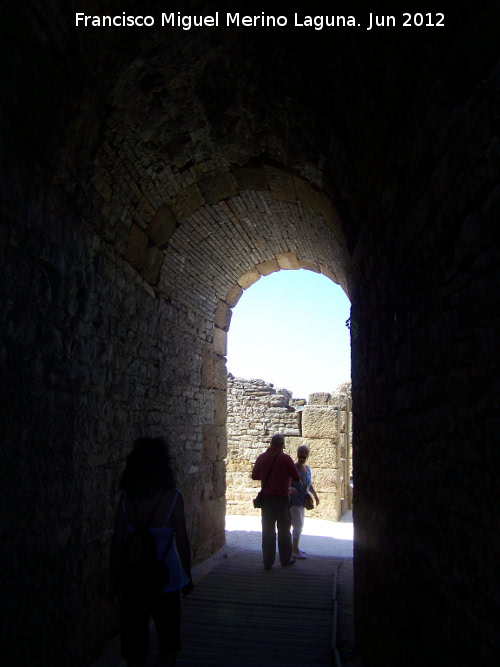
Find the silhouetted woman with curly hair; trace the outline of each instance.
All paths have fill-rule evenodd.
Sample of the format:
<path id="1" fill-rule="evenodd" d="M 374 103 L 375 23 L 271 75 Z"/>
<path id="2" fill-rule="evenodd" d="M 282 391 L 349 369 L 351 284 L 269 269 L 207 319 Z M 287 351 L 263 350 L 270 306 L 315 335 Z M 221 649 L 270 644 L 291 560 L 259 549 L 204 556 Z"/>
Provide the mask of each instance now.
<path id="1" fill-rule="evenodd" d="M 180 647 L 180 624 L 181 594 L 187 594 L 192 590 L 190 542 L 187 535 L 183 497 L 175 484 L 167 442 L 163 439 L 143 437 L 135 441 L 120 482 L 120 488 L 123 492 L 117 509 L 111 552 L 111 593 L 118 600 L 120 611 L 120 627 L 122 656 L 129 666 L 144 665 L 147 661 L 149 641 L 149 619 L 153 618 L 156 626 L 159 646 L 159 657 L 158 664 L 166 667 L 175 664 L 176 655 Z M 170 572 L 170 582 L 160 592 L 152 594 L 145 591 L 130 591 L 121 578 L 121 565 L 125 547 L 127 534 L 144 525 L 153 536 L 157 547 L 158 555 L 162 557 Z"/>

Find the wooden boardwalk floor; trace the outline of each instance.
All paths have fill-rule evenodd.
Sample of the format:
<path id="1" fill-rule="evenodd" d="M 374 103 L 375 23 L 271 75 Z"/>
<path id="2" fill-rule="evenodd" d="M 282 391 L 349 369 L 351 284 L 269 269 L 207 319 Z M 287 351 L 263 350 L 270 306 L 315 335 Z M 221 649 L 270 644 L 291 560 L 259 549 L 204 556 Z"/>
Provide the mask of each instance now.
<path id="1" fill-rule="evenodd" d="M 241 667 L 279 667 L 297 664 L 318 667 L 332 667 L 332 638 L 336 572 L 343 560 L 314 556 L 283 569 L 278 562 L 269 572 L 263 569 L 261 553 L 246 551 L 218 564 L 198 585 L 192 595 L 184 601 L 182 615 L 182 649 L 178 656 L 177 666 L 211 665 Z"/>
<path id="2" fill-rule="evenodd" d="M 270 572 L 263 569 L 261 551 L 241 551 L 215 565 L 197 584 L 191 595 L 182 602 L 181 650 L 178 655 L 176 667 L 203 667 L 208 666 L 229 667 L 288 667 L 295 665 L 306 667 L 360 667 L 361 663 L 357 657 L 352 620 L 352 559 L 311 555 L 305 560 L 299 560 L 292 567 L 282 568 L 278 560 Z M 119 639 L 115 638 L 92 667 L 114 667 L 125 665 L 120 659 Z M 150 628 L 150 654 L 147 665 L 155 665 L 157 653 L 156 633 L 152 622 Z M 335 644 L 338 650 L 334 653 L 332 649 Z"/>

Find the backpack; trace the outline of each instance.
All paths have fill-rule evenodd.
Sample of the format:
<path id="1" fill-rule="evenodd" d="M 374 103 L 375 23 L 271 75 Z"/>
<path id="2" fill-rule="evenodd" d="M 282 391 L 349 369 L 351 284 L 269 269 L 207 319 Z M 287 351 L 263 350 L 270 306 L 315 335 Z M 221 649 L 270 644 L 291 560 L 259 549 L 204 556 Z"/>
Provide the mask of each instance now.
<path id="1" fill-rule="evenodd" d="M 163 561 L 159 559 L 155 539 L 146 527 L 140 526 L 127 533 L 124 547 L 121 574 L 121 590 L 128 592 L 152 594 L 159 593 L 167 586 L 170 580 L 170 574 L 168 568 Z"/>
<path id="2" fill-rule="evenodd" d="M 120 571 L 120 589 L 124 594 L 145 595 L 154 595 L 160 593 L 168 584 L 170 580 L 170 572 L 164 560 L 170 548 L 173 539 L 172 535 L 161 558 L 158 555 L 156 541 L 146 524 L 136 524 L 132 530 L 128 530 L 125 540 Z M 147 521 L 151 518 L 156 510 L 156 506 Z"/>

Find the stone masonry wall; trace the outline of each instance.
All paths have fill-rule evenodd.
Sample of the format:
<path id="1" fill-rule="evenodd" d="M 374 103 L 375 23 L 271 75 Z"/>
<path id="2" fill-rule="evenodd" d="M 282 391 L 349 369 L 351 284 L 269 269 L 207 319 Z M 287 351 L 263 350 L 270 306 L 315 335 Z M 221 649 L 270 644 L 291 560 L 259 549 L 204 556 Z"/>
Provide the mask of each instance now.
<path id="1" fill-rule="evenodd" d="M 475 3 L 455 2 L 444 27 L 364 30 L 301 31 L 300 45 L 289 30 L 168 30 L 158 25 L 150 29 L 77 29 L 73 3 L 63 0 L 10 2 L 7 14 L 5 80 L 0 129 L 4 167 L 0 187 L 0 489 L 2 572 L 0 664 L 87 667 L 116 628 L 116 610 L 106 600 L 107 563 L 118 481 L 131 441 L 147 429 L 170 437 L 179 487 L 183 491 L 194 560 L 214 552 L 224 541 L 226 430 L 226 339 L 231 313 L 243 291 L 274 270 L 306 269 L 322 273 L 342 285 L 350 297 L 354 423 L 354 580 L 356 639 L 365 667 L 419 667 L 439 661 L 441 667 L 497 664 L 500 537 L 498 522 L 498 449 L 499 375 L 500 64 L 498 60 L 498 2 L 478 11 Z M 268 430 L 288 428 L 292 410 L 282 406 Z M 126 13 L 138 16 L 157 3 L 128 0 Z M 107 0 L 106 13 L 121 15 L 123 3 Z M 199 3 L 183 0 L 182 13 L 198 13 Z M 303 436 L 287 434 L 289 450 Z M 263 451 L 269 432 L 255 437 Z"/>
<path id="2" fill-rule="evenodd" d="M 309 395 L 309 403 L 303 400 L 294 400 L 290 391 L 283 389 L 275 389 L 273 385 L 258 379 L 247 380 L 228 375 L 228 417 L 227 421 L 228 445 L 226 476 L 226 511 L 230 514 L 245 514 L 258 515 L 260 511 L 253 508 L 252 500 L 261 484 L 251 480 L 251 471 L 256 458 L 268 447 L 270 438 L 274 433 L 281 432 L 285 437 L 285 451 L 295 459 L 297 447 L 306 444 L 310 450 L 309 466 L 312 472 L 313 485 L 320 499 L 320 505 L 309 513 L 312 517 L 338 521 L 344 512 L 352 508 L 352 490 L 350 484 L 351 440 L 350 436 L 351 418 L 350 383 L 342 386 L 334 394 L 318 393 Z"/>
<path id="3" fill-rule="evenodd" d="M 206 345 L 213 335 L 213 323 L 167 297 L 156 298 L 151 287 L 131 267 L 79 221 L 53 194 L 51 205 L 58 215 L 46 221 L 34 204 L 25 203 L 23 220 L 13 210 L 8 224 L 2 225 L 0 314 L 2 371 L 0 416 L 3 463 L 0 470 L 2 523 L 0 537 L 10 557 L 5 562 L 1 617 L 20 618 L 23 622 L 9 628 L 9 642 L 15 647 L 17 664 L 37 664 L 32 655 L 35 646 L 65 657 L 64 665 L 89 660 L 89 635 L 96 644 L 106 639 L 106 629 L 115 624 L 114 610 L 100 601 L 106 595 L 109 557 L 109 543 L 118 497 L 118 480 L 134 438 L 144 434 L 169 435 L 176 477 L 185 499 L 187 523 L 195 562 L 206 557 L 224 544 L 225 442 L 217 433 L 224 429 L 226 372 L 219 376 L 217 361 Z M 30 186 L 6 176 L 4 180 L 17 201 L 37 202 L 44 185 L 33 177 Z M 18 495 L 6 491 L 15 479 Z M 29 615 L 25 613 L 27 599 L 31 600 Z"/>

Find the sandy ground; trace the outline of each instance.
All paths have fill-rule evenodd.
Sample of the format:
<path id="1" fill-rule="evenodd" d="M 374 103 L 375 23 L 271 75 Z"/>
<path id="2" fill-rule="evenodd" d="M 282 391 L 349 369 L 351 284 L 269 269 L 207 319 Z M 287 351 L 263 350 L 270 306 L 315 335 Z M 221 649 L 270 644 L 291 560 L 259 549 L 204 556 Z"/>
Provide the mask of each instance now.
<path id="1" fill-rule="evenodd" d="M 337 522 L 311 518 L 306 515 L 303 532 L 299 544 L 301 549 L 311 555 L 352 558 L 353 552 L 353 531 L 352 512 L 349 511 Z M 228 558 L 242 550 L 261 551 L 261 520 L 259 516 L 226 515 L 226 545 L 209 559 L 193 568 L 193 578 L 196 583 L 218 563 L 223 559 Z"/>

